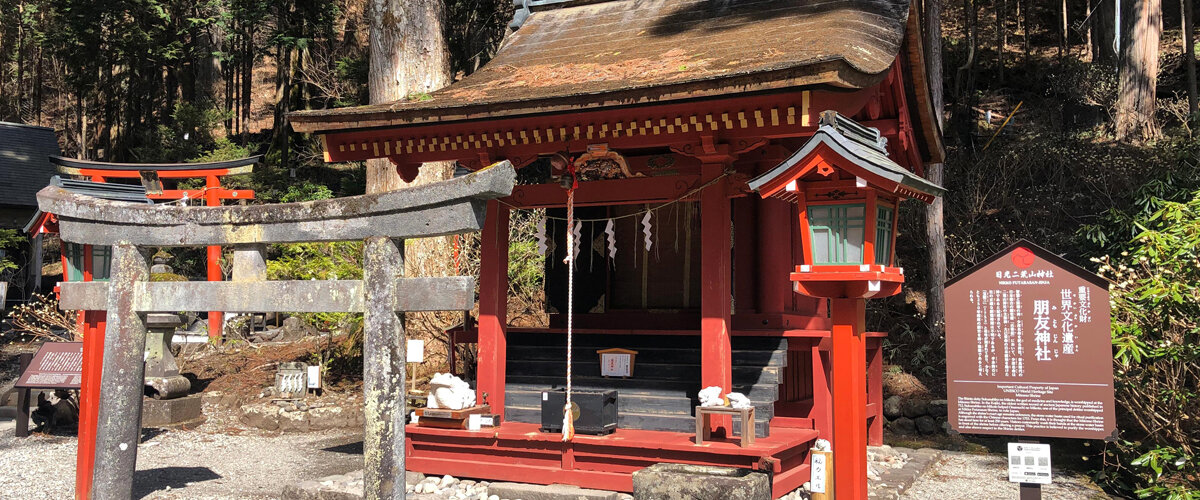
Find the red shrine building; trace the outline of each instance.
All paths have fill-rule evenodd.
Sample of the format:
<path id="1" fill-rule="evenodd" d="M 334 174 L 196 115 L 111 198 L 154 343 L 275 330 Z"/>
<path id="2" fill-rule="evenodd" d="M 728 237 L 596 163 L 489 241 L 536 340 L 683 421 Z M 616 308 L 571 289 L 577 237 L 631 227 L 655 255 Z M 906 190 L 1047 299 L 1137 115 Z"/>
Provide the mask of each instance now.
<path id="1" fill-rule="evenodd" d="M 866 498 L 865 446 L 882 440 L 880 333 L 864 332 L 865 300 L 898 293 L 905 273 L 894 259 L 899 202 L 909 199 L 931 202 L 943 189 L 922 179 L 924 165 L 943 159 L 939 123 L 932 109 L 917 14 L 906 0 L 800 2 L 776 0 L 589 1 L 525 0 L 512 24 L 516 28 L 490 63 L 451 86 L 410 100 L 351 108 L 300 112 L 290 116 L 294 130 L 320 135 L 328 162 L 387 158 L 410 181 L 424 162 L 453 161 L 472 171 L 506 159 L 519 168 L 519 184 L 510 197 L 488 203 L 482 238 L 478 319 L 454 334 L 456 343 L 477 343 L 476 398 L 504 417 L 501 424 L 476 431 L 407 426 L 407 468 L 426 473 L 632 491 L 632 472 L 662 462 L 746 468 L 768 472 L 777 497 L 810 480 L 810 449 L 818 438 L 832 441 L 838 497 Z M 516 328 L 508 325 L 509 221 L 513 211 L 532 211 L 545 222 L 548 328 Z M 577 435 L 569 442 L 540 430 L 541 392 L 566 385 L 567 296 L 573 296 L 573 390 L 617 390 L 618 429 L 607 435 Z M 711 420 L 715 438 L 695 444 L 697 392 L 708 386 L 744 393 L 755 406 L 754 443 L 743 446 L 735 437 L 742 426 L 727 416 Z M 629 377 L 602 377 L 596 350 L 636 350 L 636 363 Z M 569 291 L 565 260 L 569 233 L 581 241 Z M 575 227 L 567 227 L 565 205 L 572 180 Z"/>

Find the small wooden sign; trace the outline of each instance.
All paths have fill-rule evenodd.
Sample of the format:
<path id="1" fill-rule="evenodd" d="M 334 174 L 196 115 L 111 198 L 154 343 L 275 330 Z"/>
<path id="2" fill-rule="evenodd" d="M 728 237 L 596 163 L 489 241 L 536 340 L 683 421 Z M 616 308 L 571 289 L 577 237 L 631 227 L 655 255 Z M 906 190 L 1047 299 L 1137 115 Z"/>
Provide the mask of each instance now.
<path id="1" fill-rule="evenodd" d="M 14 386 L 18 388 L 54 389 L 80 389 L 83 351 L 82 342 L 47 342 L 42 345 L 33 357 L 29 365 L 20 375 Z"/>
<path id="2" fill-rule="evenodd" d="M 617 348 L 597 350 L 597 352 L 600 356 L 600 368 L 601 376 L 606 377 L 631 377 L 633 372 L 634 360 L 637 352 L 632 350 Z"/>

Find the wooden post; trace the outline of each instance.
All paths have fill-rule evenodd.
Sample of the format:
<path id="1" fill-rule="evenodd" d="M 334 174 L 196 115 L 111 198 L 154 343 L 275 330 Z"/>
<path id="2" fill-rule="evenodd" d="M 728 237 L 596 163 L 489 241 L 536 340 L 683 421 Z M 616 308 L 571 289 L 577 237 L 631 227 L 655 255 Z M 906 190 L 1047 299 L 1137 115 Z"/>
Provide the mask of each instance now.
<path id="1" fill-rule="evenodd" d="M 83 311 L 83 355 L 81 369 L 81 378 L 77 443 L 76 498 L 88 498 L 93 478 L 93 469 L 95 461 L 96 439 L 104 349 L 104 331 L 106 311 Z"/>
<path id="2" fill-rule="evenodd" d="M 829 356 L 824 353 L 822 346 L 827 346 L 829 339 L 824 339 L 820 342 L 813 342 L 811 349 L 812 371 L 812 406 L 810 412 L 810 417 L 813 421 L 813 427 L 818 433 L 818 437 L 822 439 L 831 440 L 833 436 L 832 394 L 829 379 Z"/>
<path id="3" fill-rule="evenodd" d="M 832 325 L 831 358 L 833 436 L 832 445 L 834 457 L 835 482 L 839 500 L 866 500 L 867 496 L 865 401 L 865 377 L 866 373 L 864 333 L 865 315 L 865 300 L 853 298 L 831 298 Z"/>
<path id="4" fill-rule="evenodd" d="M 364 319 L 364 472 L 365 498 L 372 500 L 387 499 L 403 499 L 405 495 L 404 473 L 405 469 L 404 429 L 406 408 L 405 381 L 406 342 L 402 322 L 395 310 L 397 281 L 404 271 L 403 243 L 398 244 L 387 237 L 372 237 L 367 239 L 364 248 L 364 297 L 366 304 Z"/>
<path id="5" fill-rule="evenodd" d="M 763 314 L 781 314 L 790 307 L 792 292 L 792 283 L 789 278 L 792 268 L 798 262 L 792 262 L 792 237 L 790 215 L 790 206 L 787 202 L 777 199 L 758 199 L 758 262 L 759 266 L 758 279 L 758 302 L 759 312 Z"/>
<path id="6" fill-rule="evenodd" d="M 131 497 L 141 425 L 141 415 L 144 390 L 144 356 L 146 337 L 144 318 L 133 309 L 135 282 L 149 280 L 149 266 L 146 258 L 137 247 L 127 244 L 114 245 L 107 310 L 112 314 L 107 320 L 101 380 L 95 455 L 95 466 L 90 496 L 99 499 L 126 499 Z"/>
<path id="7" fill-rule="evenodd" d="M 883 356 L 880 338 L 870 338 L 865 340 L 867 345 L 867 364 L 868 368 L 867 379 L 867 400 L 873 407 L 875 413 L 868 427 L 867 443 L 871 446 L 879 446 L 883 444 L 883 434 L 884 418 L 882 412 L 882 390 Z"/>
<path id="8" fill-rule="evenodd" d="M 207 266 L 207 281 L 222 281 L 223 276 L 220 265 L 221 249 L 220 245 L 211 245 L 206 248 Z M 210 174 L 206 179 L 205 206 L 220 206 L 220 200 L 218 190 L 220 186 L 219 177 Z M 223 322 L 223 311 L 209 311 L 208 316 L 209 339 L 218 339 L 222 336 Z"/>
<path id="9" fill-rule="evenodd" d="M 15 423 L 15 437 L 27 437 L 29 434 L 28 429 L 30 417 L 29 411 L 30 407 L 31 390 L 26 388 L 17 388 L 17 413 Z M 18 378 L 26 370 L 31 362 L 33 354 L 20 354 L 18 358 L 19 368 L 17 374 Z"/>
<path id="10" fill-rule="evenodd" d="M 732 368 L 730 324 L 731 318 L 731 238 L 730 202 L 725 189 L 722 181 L 700 192 L 702 262 L 701 279 L 701 387 L 720 386 L 723 394 L 732 390 Z M 702 179 L 712 179 L 722 174 L 727 163 L 707 163 L 702 166 Z M 712 420 L 712 430 L 725 429 L 728 436 L 731 418 L 726 415 L 720 415 Z"/>
<path id="11" fill-rule="evenodd" d="M 477 404 L 489 404 L 493 413 L 504 415 L 507 344 L 506 340 L 509 236 L 509 208 L 493 200 L 487 203 L 486 216 L 481 235 L 481 253 L 477 369 Z"/>

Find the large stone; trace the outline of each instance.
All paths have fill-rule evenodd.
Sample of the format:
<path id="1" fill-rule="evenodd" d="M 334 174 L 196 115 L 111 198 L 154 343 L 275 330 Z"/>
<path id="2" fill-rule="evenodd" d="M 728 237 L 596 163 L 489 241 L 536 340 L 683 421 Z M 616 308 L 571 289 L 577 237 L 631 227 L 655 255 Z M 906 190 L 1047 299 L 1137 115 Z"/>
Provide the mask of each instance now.
<path id="1" fill-rule="evenodd" d="M 894 419 L 902 416 L 901 405 L 902 398 L 896 394 L 887 398 L 883 402 L 883 412 L 885 417 L 889 419 Z"/>
<path id="2" fill-rule="evenodd" d="M 194 394 L 175 399 L 163 400 L 146 398 L 143 402 L 142 415 L 142 426 L 147 427 L 168 427 L 194 423 L 198 423 L 203 416 L 202 405 L 202 397 L 198 394 Z"/>
<path id="3" fill-rule="evenodd" d="M 308 432 L 310 428 L 307 411 L 281 411 L 279 414 L 279 430 L 283 432 Z"/>
<path id="4" fill-rule="evenodd" d="M 938 430 L 938 426 L 936 420 L 928 415 L 924 415 L 915 419 L 915 424 L 918 430 L 921 434 L 928 435 L 936 433 Z"/>
<path id="5" fill-rule="evenodd" d="M 241 418 L 242 422 L 248 426 L 269 431 L 275 431 L 279 429 L 280 422 L 279 415 L 281 411 L 279 407 L 272 405 L 246 405 L 242 407 L 242 413 Z"/>
<path id="6" fill-rule="evenodd" d="M 330 406 L 328 407 L 322 407 L 312 408 L 308 410 L 308 422 L 310 430 L 321 430 L 350 427 L 347 423 L 347 416 L 342 407 Z"/>
<path id="7" fill-rule="evenodd" d="M 915 434 L 917 430 L 915 422 L 911 419 L 906 417 L 900 417 L 891 421 L 890 421 L 888 425 L 891 430 L 899 434 Z"/>
<path id="8" fill-rule="evenodd" d="M 903 416 L 910 418 L 916 418 L 928 414 L 928 405 L 926 401 L 919 399 L 907 398 L 902 400 L 900 405 Z"/>
<path id="9" fill-rule="evenodd" d="M 930 401 L 928 404 L 928 415 L 935 417 L 946 417 L 948 414 L 948 401 L 944 399 Z"/>
<path id="10" fill-rule="evenodd" d="M 641 500 L 761 500 L 768 500 L 772 499 L 770 479 L 766 474 L 745 469 L 679 464 L 666 464 L 660 463 L 640 470 L 633 473 L 634 498 Z"/>
<path id="11" fill-rule="evenodd" d="M 487 488 L 488 495 L 495 495 L 501 498 L 529 500 L 618 500 L 619 494 L 615 492 L 600 490 L 584 489 L 577 486 L 560 484 L 544 485 L 517 483 L 502 483 L 491 483 Z"/>

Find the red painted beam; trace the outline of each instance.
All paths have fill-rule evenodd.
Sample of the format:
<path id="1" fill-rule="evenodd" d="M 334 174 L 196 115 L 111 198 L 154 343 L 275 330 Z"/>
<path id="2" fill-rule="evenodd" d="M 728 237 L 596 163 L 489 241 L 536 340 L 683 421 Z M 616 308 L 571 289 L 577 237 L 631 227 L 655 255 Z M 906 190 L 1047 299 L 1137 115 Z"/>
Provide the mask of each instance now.
<path id="1" fill-rule="evenodd" d="M 160 194 L 148 194 L 147 197 L 151 199 L 174 200 L 183 199 L 185 196 L 190 199 L 206 199 L 209 193 L 215 193 L 216 198 L 221 199 L 243 199 L 247 200 L 254 199 L 256 193 L 252 190 L 212 189 L 203 188 L 205 189 L 187 190 L 165 190 Z"/>
<path id="2" fill-rule="evenodd" d="M 509 208 L 493 199 L 487 203 L 486 216 L 481 235 L 481 265 L 480 269 L 477 371 L 477 401 L 481 404 L 487 402 L 494 413 L 504 415 L 507 344 L 506 336 L 507 324 L 507 299 L 508 281 L 507 277 L 509 245 Z"/>
<path id="3" fill-rule="evenodd" d="M 661 177 L 647 177 L 581 182 L 575 194 L 575 206 L 609 205 L 647 203 L 659 203 L 676 199 L 700 185 L 700 176 L 665 176 Z M 517 185 L 510 196 L 501 200 L 512 207 L 527 209 L 565 206 L 567 193 L 559 184 Z"/>

